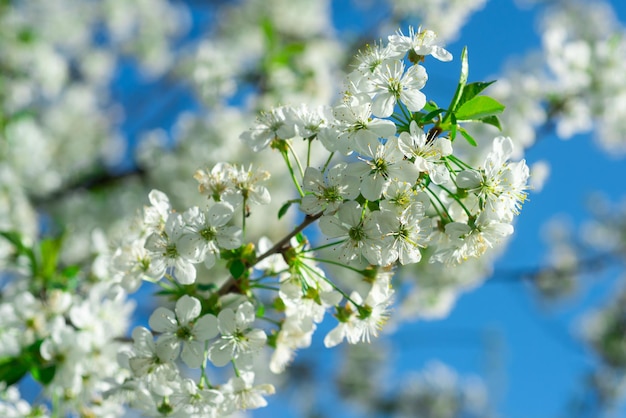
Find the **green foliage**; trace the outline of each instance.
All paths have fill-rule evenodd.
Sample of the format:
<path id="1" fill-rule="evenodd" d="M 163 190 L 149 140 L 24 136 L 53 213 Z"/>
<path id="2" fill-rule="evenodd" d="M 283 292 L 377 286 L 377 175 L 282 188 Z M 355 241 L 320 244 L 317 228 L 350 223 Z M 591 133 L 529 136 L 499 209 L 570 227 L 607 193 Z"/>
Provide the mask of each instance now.
<path id="1" fill-rule="evenodd" d="M 481 118 L 488 117 L 500 113 L 504 110 L 504 106 L 496 100 L 487 96 L 477 96 L 464 103 L 455 110 L 455 115 L 457 119 L 466 121 L 471 120 L 481 120 Z"/>
<path id="2" fill-rule="evenodd" d="M 221 252 L 221 257 L 227 261 L 227 268 L 234 279 L 238 279 L 247 278 L 249 275 L 251 266 L 255 265 L 256 257 L 255 246 L 251 243 L 249 243 L 233 250 Z"/>
<path id="3" fill-rule="evenodd" d="M 238 279 L 242 278 L 247 269 L 246 265 L 240 259 L 236 259 L 231 262 L 230 261 L 229 270 L 230 274 L 234 277 L 232 278 Z"/>
<path id="4" fill-rule="evenodd" d="M 484 123 L 495 127 L 501 129 L 500 121 L 496 115 L 500 113 L 504 110 L 505 106 L 492 97 L 479 94 L 496 81 L 467 83 L 469 71 L 467 48 L 464 48 L 461 55 L 461 72 L 455 93 L 449 107 L 446 112 L 439 126 L 442 131 L 450 131 L 450 140 L 454 140 L 458 131 L 467 140 L 470 145 L 477 146 L 477 141 L 458 123 L 469 122 L 475 122 Z M 434 110 L 428 110 L 428 114 L 424 116 L 425 120 L 431 113 L 435 116 L 443 112 L 433 113 L 440 109 Z"/>
<path id="5" fill-rule="evenodd" d="M 292 204 L 296 202 L 297 201 L 291 200 L 289 200 L 282 205 L 278 212 L 278 219 L 280 219 L 285 215 Z"/>
<path id="6" fill-rule="evenodd" d="M 0 382 L 5 382 L 8 386 L 19 382 L 29 371 L 35 380 L 45 385 L 49 384 L 53 380 L 56 370 L 56 365 L 47 362 L 41 357 L 40 348 L 43 340 L 39 340 L 23 349 L 19 356 L 11 357 L 7 357 L 0 359 Z"/>
<path id="7" fill-rule="evenodd" d="M 21 356 L 18 357 L 7 357 L 0 359 L 0 382 L 5 382 L 7 386 L 12 385 L 20 381 L 28 372 L 30 368 L 30 364 Z"/>

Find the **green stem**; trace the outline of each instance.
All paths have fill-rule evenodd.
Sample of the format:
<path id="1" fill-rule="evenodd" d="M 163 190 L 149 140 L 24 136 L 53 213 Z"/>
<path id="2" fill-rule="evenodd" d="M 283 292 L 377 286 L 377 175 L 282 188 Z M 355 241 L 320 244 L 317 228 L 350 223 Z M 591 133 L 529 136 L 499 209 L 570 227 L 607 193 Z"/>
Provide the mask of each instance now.
<path id="1" fill-rule="evenodd" d="M 453 155 L 450 155 L 444 158 L 447 160 L 449 160 L 451 161 L 460 168 L 463 169 L 472 169 L 474 168 L 461 160 L 457 157 Z"/>
<path id="2" fill-rule="evenodd" d="M 275 279 L 276 276 L 280 275 L 289 271 L 289 269 L 284 269 L 279 271 L 273 272 L 271 272 L 271 275 L 263 275 L 259 277 L 250 280 L 251 285 L 252 284 L 261 283 L 262 280 L 267 279 Z"/>
<path id="3" fill-rule="evenodd" d="M 439 185 L 439 187 L 443 189 L 445 191 L 458 203 L 470 218 L 473 216 L 469 210 L 467 208 L 461 201 L 459 197 L 454 194 L 449 190 L 443 186 Z"/>
<path id="4" fill-rule="evenodd" d="M 201 365 L 201 374 L 200 379 L 197 387 L 204 388 L 205 386 L 209 389 L 213 387 L 211 384 L 209 379 L 206 373 L 206 364 L 208 356 L 207 355 L 208 350 L 209 346 L 209 341 L 205 341 L 204 358 L 204 359 Z"/>
<path id="5" fill-rule="evenodd" d="M 310 165 L 310 160 L 312 145 L 313 140 L 312 139 L 308 139 L 307 151 L 306 166 L 309 167 Z"/>
<path id="6" fill-rule="evenodd" d="M 406 123 L 409 124 L 412 118 L 410 114 L 409 115 L 408 110 L 404 104 L 402 104 L 398 99 L 398 105 L 403 115 L 406 119 Z"/>
<path id="7" fill-rule="evenodd" d="M 316 262 L 330 264 L 345 268 L 354 272 L 364 275 L 364 271 L 340 262 L 332 260 L 313 257 L 302 256 L 303 259 L 311 260 Z"/>
<path id="8" fill-rule="evenodd" d="M 239 370 L 236 365 L 234 359 L 233 360 L 232 358 L 231 363 L 233 367 L 234 373 L 236 377 L 240 377 L 240 373 Z"/>
<path id="9" fill-rule="evenodd" d="M 302 250 L 302 253 L 304 253 L 316 251 L 330 247 L 338 245 L 345 242 L 347 240 L 345 239 L 343 240 L 342 240 L 326 244 L 313 248 Z"/>
<path id="10" fill-rule="evenodd" d="M 325 172 L 332 159 L 334 155 L 334 152 L 331 152 L 322 169 L 322 172 Z"/>
<path id="11" fill-rule="evenodd" d="M 396 114 L 398 113 L 394 113 L 389 117 L 392 119 L 394 119 L 397 124 L 404 125 L 407 123 L 403 118 L 402 115 Z"/>
<path id="12" fill-rule="evenodd" d="M 176 280 L 171 274 L 167 273 L 165 273 L 163 277 L 167 279 L 172 285 L 170 288 L 164 287 L 165 288 L 168 290 L 171 290 L 176 288 L 180 288 L 180 286 Z M 156 283 L 160 283 L 160 280 L 159 282 Z"/>
<path id="13" fill-rule="evenodd" d="M 245 241 L 246 226 L 247 210 L 247 199 L 245 198 L 243 199 L 242 210 L 242 241 Z"/>
<path id="14" fill-rule="evenodd" d="M 437 212 L 440 217 L 442 218 L 448 217 L 446 218 L 450 221 L 454 221 L 450 215 L 447 210 L 445 206 L 438 197 L 435 192 L 434 192 L 427 187 L 425 187 L 425 190 L 430 193 L 433 198 L 438 202 L 442 209 L 445 213 L 446 216 L 444 217 L 437 207 L 431 199 L 431 203 L 433 203 L 433 206 Z"/>
<path id="15" fill-rule="evenodd" d="M 299 158 L 297 154 L 288 140 L 286 143 L 288 148 L 292 154 L 300 172 L 301 177 L 303 178 L 304 176 L 304 170 Z"/>
<path id="16" fill-rule="evenodd" d="M 346 293 L 333 282 L 325 276 L 321 274 L 316 270 L 305 264 L 303 264 L 303 267 L 307 269 L 313 274 L 317 276 L 328 283 L 337 291 L 347 300 L 357 307 L 360 307 L 361 305 L 357 303 Z"/>
<path id="17" fill-rule="evenodd" d="M 250 286 L 251 288 L 255 288 L 262 289 L 270 290 L 278 292 L 280 289 L 275 287 L 261 284 L 255 284 Z"/>
<path id="18" fill-rule="evenodd" d="M 286 164 L 291 177 L 294 184 L 300 196 L 302 197 L 305 195 L 296 177 L 288 155 L 286 151 L 281 151 L 281 154 Z"/>

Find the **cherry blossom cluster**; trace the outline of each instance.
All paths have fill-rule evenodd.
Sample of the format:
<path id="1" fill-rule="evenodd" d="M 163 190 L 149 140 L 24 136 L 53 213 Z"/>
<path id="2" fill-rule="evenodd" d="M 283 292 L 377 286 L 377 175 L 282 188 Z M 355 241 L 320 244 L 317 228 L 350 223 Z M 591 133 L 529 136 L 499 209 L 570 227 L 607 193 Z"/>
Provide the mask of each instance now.
<path id="1" fill-rule="evenodd" d="M 57 255 L 50 249 L 52 241 L 44 241 L 40 251 L 32 251 L 26 242 L 18 242 L 16 235 L 9 238 L 24 248 L 18 258 L 23 258 L 23 270 L 11 273 L 14 280 L 4 286 L 0 308 L 0 363 L 4 383 L 11 385 L 28 372 L 43 385 L 42 397 L 54 400 L 54 414 L 49 415 L 45 403 L 34 407 L 20 400 L 16 386 L 8 386 L 5 400 L 0 398 L 0 415 L 9 417 L 28 416 L 55 416 L 80 412 L 86 416 L 121 416 L 124 412 L 124 406 L 108 396 L 108 392 L 117 386 L 125 372 L 115 360 L 118 352 L 124 345 L 123 338 L 129 326 L 131 314 L 135 306 L 120 287 L 98 274 L 103 272 L 94 263 L 90 282 L 73 265 L 58 273 L 50 269 Z"/>
<path id="2" fill-rule="evenodd" d="M 296 350 L 310 346 L 314 332 L 327 313 L 333 311 L 337 324 L 323 339 L 328 348 L 346 341 L 350 343 L 367 342 L 376 337 L 389 318 L 394 299 L 392 280 L 396 267 L 419 263 L 426 248 L 432 249 L 428 262 L 457 265 L 469 258 L 478 258 L 513 231 L 512 222 L 526 196 L 528 169 L 524 162 L 511 162 L 512 142 L 508 137 L 497 137 L 481 163 L 475 168 L 454 153 L 453 146 L 457 133 L 471 143 L 475 141 L 462 124 L 467 120 L 496 124 L 501 105 L 492 98 L 478 95 L 489 83 L 467 83 L 467 57 L 464 51 L 462 76 L 449 109 L 440 108 L 421 91 L 429 78 L 423 63 L 428 56 L 448 62 L 453 56 L 439 44 L 433 31 L 410 28 L 407 35 L 400 32 L 358 54 L 356 67 L 346 78 L 346 88 L 339 103 L 333 107 L 281 106 L 261 113 L 255 125 L 239 137 L 255 152 L 280 154 L 285 164 L 285 176 L 293 184 L 295 196 L 284 203 L 278 214 L 279 220 L 294 206 L 300 207 L 300 223 L 275 244 L 266 238 L 250 240 L 246 237 L 249 223 L 263 222 L 266 229 L 273 228 L 263 207 L 270 203 L 272 179 L 265 169 L 222 163 L 195 172 L 199 193 L 207 198 L 204 205 L 176 211 L 166 194 L 154 189 L 134 231 L 111 257 L 119 284 L 132 291 L 144 280 L 156 282 L 175 303 L 175 308 L 158 307 L 150 317 L 149 328 L 137 327 L 133 332 L 133 345 L 119 355 L 121 364 L 129 375 L 117 392 L 132 393 L 130 404 L 148 414 L 182 413 L 191 416 L 222 416 L 237 410 L 265 406 L 264 396 L 275 392 L 272 384 L 259 382 L 264 355 L 270 355 L 267 368 L 274 373 L 282 373 L 294 357 Z M 337 268 L 360 277 L 360 285 L 350 285 L 333 278 Z M 226 383 L 216 383 L 226 366 L 233 371 Z M 200 370 L 191 381 L 184 369 Z"/>

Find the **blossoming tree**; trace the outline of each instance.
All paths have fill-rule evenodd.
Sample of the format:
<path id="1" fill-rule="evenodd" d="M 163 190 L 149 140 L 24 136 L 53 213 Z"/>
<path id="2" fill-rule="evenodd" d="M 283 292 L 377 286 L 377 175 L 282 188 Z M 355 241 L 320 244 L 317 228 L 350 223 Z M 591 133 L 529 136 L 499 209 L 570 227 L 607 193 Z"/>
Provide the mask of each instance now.
<path id="1" fill-rule="evenodd" d="M 209 11 L 158 0 L 155 4 L 66 0 L 53 5 L 0 2 L 1 42 L 8 54 L 0 62 L 0 124 L 3 147 L 0 260 L 3 268 L 0 301 L 0 412 L 5 416 L 122 416 L 132 410 L 143 416 L 231 416 L 267 405 L 268 397 L 276 392 L 277 380 L 318 337 L 326 347 L 372 343 L 388 323 L 408 317 L 435 318 L 447 315 L 462 290 L 482 283 L 512 233 L 530 187 L 530 172 L 523 155 L 543 127 L 555 122 L 557 135 L 569 136 L 599 120 L 617 130 L 621 120 L 612 113 L 623 102 L 619 82 L 608 76 L 624 63 L 616 59 L 626 44 L 616 31 L 597 31 L 580 41 L 572 30 L 575 11 L 556 12 L 544 32 L 548 57 L 547 74 L 506 73 L 499 82 L 471 80 L 469 48 L 450 53 L 442 40 L 456 37 L 464 19 L 483 2 L 430 2 L 431 8 L 414 9 L 400 0 L 390 3 L 387 33 L 362 33 L 364 43 L 350 46 L 332 36 L 326 2 L 246 1 L 236 7 L 215 1 Z M 121 135 L 132 135 L 133 127 L 115 125 L 121 118 L 113 99 L 130 100 L 134 109 L 158 102 L 163 115 L 172 113 L 177 90 L 203 111 L 178 114 L 173 148 L 162 129 L 142 131 L 134 172 L 120 174 L 111 168 L 125 159 Z M 129 57 L 170 93 L 158 97 L 126 98 L 114 89 Z M 598 314 L 588 327 L 590 341 L 613 364 L 622 365 L 612 334 L 617 325 Z M 219 12 L 220 26 L 183 48 L 175 49 L 173 39 L 200 16 Z M 458 75 L 444 98 L 428 96 L 428 85 L 441 74 L 430 70 L 432 64 L 452 66 Z M 422 381 L 444 381 L 438 393 L 455 393 L 457 382 L 452 371 L 436 362 L 423 374 Z M 487 413 L 472 404 L 470 390 L 449 397 L 447 413 Z M 422 383 L 405 397 L 417 399 L 413 406 L 430 415 L 433 392 Z M 41 385 L 43 402 L 24 402 L 16 388 L 29 379 Z M 600 71 L 574 57 L 592 56 L 605 64 Z M 618 140 L 600 130 L 606 148 L 619 149 Z M 386 405 L 373 395 L 358 398 L 375 409 Z M 144 320 L 130 326 L 133 309 L 143 312 Z M 76 26 L 65 25 L 66 9 L 75 13 Z M 544 290 L 551 281 L 546 273 L 534 281 Z M 421 10 L 421 27 L 407 18 Z M 353 372 L 360 367 L 349 358 L 344 362 Z M 441 16 L 458 24 L 439 26 Z M 620 236 L 610 251 L 620 254 Z"/>

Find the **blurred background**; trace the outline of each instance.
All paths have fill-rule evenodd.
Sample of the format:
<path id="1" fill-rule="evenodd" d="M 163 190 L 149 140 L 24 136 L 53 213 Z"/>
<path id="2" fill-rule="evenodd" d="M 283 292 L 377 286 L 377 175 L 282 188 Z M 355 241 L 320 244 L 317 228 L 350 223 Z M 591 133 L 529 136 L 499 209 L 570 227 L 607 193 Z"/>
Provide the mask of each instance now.
<path id="1" fill-rule="evenodd" d="M 517 155 L 531 166 L 533 188 L 505 248 L 453 271 L 425 265 L 403 273 L 413 285 L 398 290 L 401 296 L 386 334 L 370 345 L 323 348 L 322 338 L 332 325 L 323 323 L 310 348 L 299 352 L 290 372 L 276 380 L 277 390 L 268 407 L 249 413 L 253 417 L 504 417 L 517 418 L 626 416 L 624 401 L 626 354 L 626 303 L 624 261 L 626 250 L 626 206 L 624 182 L 626 143 L 626 5 L 623 1 L 527 0 L 317 0 L 168 1 L 164 0 L 60 0 L 52 2 L 0 0 L 0 224 L 2 231 L 17 231 L 33 240 L 62 233 L 66 236 L 61 256 L 66 264 L 91 262 L 95 254 L 119 241 L 154 187 L 169 194 L 174 207 L 186 208 L 202 200 L 192 173 L 220 161 L 255 162 L 259 157 L 239 143 L 239 134 L 251 126 L 258 111 L 285 104 L 333 104 L 340 96 L 342 75 L 349 71 L 353 54 L 360 48 L 410 25 L 435 30 L 455 59 L 449 63 L 428 61 L 427 97 L 443 102 L 453 94 L 460 69 L 460 50 L 469 47 L 469 81 L 498 80 L 487 92 L 508 106 L 502 119 L 504 133 L 515 141 Z M 150 300 L 153 289 L 145 285 L 134 296 L 138 301 L 132 324 L 145 324 L 154 307 Z M 0 242 L 0 267 L 10 270 L 11 247 Z M 277 195 L 274 210 L 290 197 Z"/>

